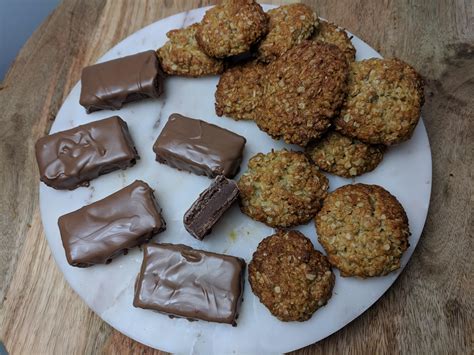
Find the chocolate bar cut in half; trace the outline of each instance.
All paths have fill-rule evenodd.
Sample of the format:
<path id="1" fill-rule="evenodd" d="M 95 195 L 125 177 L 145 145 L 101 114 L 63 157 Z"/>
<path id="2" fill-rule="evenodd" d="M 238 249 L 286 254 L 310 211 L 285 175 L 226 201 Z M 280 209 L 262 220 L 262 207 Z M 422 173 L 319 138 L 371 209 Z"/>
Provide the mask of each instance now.
<path id="1" fill-rule="evenodd" d="M 213 227 L 223 215 L 237 199 L 239 194 L 239 190 L 236 183 L 232 180 L 226 178 L 222 175 L 219 175 L 206 190 L 203 191 L 185 214 L 183 220 L 186 230 L 194 237 L 201 241 L 206 235 L 210 233 Z"/>

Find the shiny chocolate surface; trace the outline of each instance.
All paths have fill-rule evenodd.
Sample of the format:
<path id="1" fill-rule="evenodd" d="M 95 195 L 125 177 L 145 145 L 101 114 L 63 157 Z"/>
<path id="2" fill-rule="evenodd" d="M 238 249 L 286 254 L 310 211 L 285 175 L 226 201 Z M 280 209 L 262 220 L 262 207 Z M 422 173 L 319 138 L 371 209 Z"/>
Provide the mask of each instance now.
<path id="1" fill-rule="evenodd" d="M 201 120 L 189 118 L 175 113 L 170 116 L 168 121 L 156 141 L 153 148 L 158 162 L 166 164 L 176 169 L 189 171 L 198 175 L 205 175 L 209 177 L 215 177 L 220 174 L 230 178 L 235 176 L 239 170 L 246 139 L 238 134 Z"/>
<path id="2" fill-rule="evenodd" d="M 73 266 L 85 267 L 97 264 L 109 263 L 114 257 L 127 252 L 127 250 L 147 242 L 156 234 L 164 230 L 166 225 L 161 215 L 161 210 L 153 194 L 153 190 L 143 181 L 138 180 L 130 185 L 103 199 L 65 215 L 61 216 L 58 221 L 62 241 L 68 262 Z"/>
<path id="3" fill-rule="evenodd" d="M 126 103 L 148 98 L 157 98 L 163 93 L 163 88 L 164 74 L 162 70 L 155 52 L 156 51 L 150 50 L 143 52 L 90 66 L 83 68 L 81 79 L 81 85 L 80 104 L 85 107 L 88 113 L 103 109 L 118 110 Z"/>
<path id="4" fill-rule="evenodd" d="M 202 320 L 236 325 L 236 321 L 243 292 L 243 276 L 245 269 L 245 261 L 240 258 L 193 249 L 189 246 L 169 244 L 157 244 L 151 243 L 144 246 L 144 257 L 140 273 L 137 278 L 134 302 L 135 307 L 150 309 L 173 316 L 187 318 L 191 320 Z"/>
<path id="5" fill-rule="evenodd" d="M 80 186 L 88 186 L 90 180 L 112 171 L 129 167 L 134 165 L 139 157 L 129 132 L 126 122 L 116 115 L 105 119 L 78 126 L 72 129 L 55 133 L 41 138 L 37 142 L 35 147 L 37 161 L 41 180 L 47 185 L 56 189 L 74 189 Z"/>

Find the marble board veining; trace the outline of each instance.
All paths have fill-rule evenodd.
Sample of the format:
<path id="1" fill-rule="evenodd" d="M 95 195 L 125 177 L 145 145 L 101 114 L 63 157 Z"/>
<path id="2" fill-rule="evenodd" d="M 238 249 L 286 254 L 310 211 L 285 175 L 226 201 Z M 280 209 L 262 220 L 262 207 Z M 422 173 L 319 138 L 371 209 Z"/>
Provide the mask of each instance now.
<path id="1" fill-rule="evenodd" d="M 194 79 L 173 77 L 166 80 L 164 96 L 157 100 L 146 100 L 126 105 L 121 111 L 99 111 L 88 115 L 79 104 L 80 82 L 75 86 L 62 106 L 51 129 L 51 133 L 114 115 L 119 115 L 127 122 L 141 158 L 135 166 L 126 170 L 110 173 L 92 181 L 89 187 L 68 191 L 57 191 L 40 183 L 40 203 L 42 219 L 47 238 L 56 262 L 71 286 L 102 319 L 124 334 L 151 347 L 175 353 L 192 354 L 226 354 L 230 353 L 261 354 L 282 353 L 306 346 L 324 338 L 351 322 L 381 297 L 397 278 L 413 253 L 421 234 L 428 210 L 431 187 L 431 154 L 427 134 L 421 119 L 410 141 L 389 149 L 381 165 L 374 171 L 354 179 L 344 179 L 329 175 L 331 190 L 348 183 L 359 182 L 380 184 L 395 195 L 406 209 L 411 228 L 410 246 L 402 260 L 402 268 L 388 276 L 369 279 L 341 278 L 337 269 L 334 293 L 327 306 L 320 309 L 306 322 L 282 322 L 272 316 L 253 294 L 246 278 L 244 298 L 237 327 L 220 324 L 173 319 L 161 314 L 132 307 L 133 287 L 142 259 L 142 251 L 137 248 L 118 258 L 108 265 L 99 265 L 84 269 L 70 267 L 66 260 L 57 225 L 57 218 L 61 215 L 103 198 L 137 179 L 148 181 L 162 207 L 168 229 L 153 239 L 159 242 L 183 243 L 196 248 L 243 257 L 248 263 L 260 240 L 273 233 L 273 229 L 252 220 L 241 213 L 235 204 L 203 242 L 194 239 L 185 230 L 182 221 L 183 214 L 196 198 L 212 181 L 208 178 L 176 170 L 156 162 L 152 146 L 170 114 L 175 112 L 210 122 L 245 136 L 247 141 L 240 173 L 245 170 L 249 158 L 258 152 L 268 152 L 272 149 L 295 148 L 274 140 L 259 130 L 253 122 L 237 122 L 225 117 L 216 117 L 214 109 L 214 91 L 219 78 L 211 77 Z M 103 56 L 100 62 L 150 49 L 156 49 L 165 43 L 167 31 L 189 25 L 200 20 L 207 8 L 201 8 L 167 18 L 147 26 L 122 41 Z M 355 35 L 352 40 L 357 50 L 357 60 L 381 56 Z M 313 223 L 297 228 L 310 238 L 317 249 L 321 250 Z M 264 4 L 265 11 L 272 8 Z"/>

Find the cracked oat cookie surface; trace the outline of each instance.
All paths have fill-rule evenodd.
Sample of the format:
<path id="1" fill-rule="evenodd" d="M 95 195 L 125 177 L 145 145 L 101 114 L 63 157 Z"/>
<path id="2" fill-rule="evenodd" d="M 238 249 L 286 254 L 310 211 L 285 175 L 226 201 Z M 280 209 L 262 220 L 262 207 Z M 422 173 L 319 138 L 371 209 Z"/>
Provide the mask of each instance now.
<path id="1" fill-rule="evenodd" d="M 216 102 L 215 105 L 216 113 L 219 117 L 224 115 L 239 120 L 252 120 L 255 116 L 257 108 L 261 100 L 262 92 L 262 79 L 265 69 L 264 65 L 255 61 L 253 61 L 240 66 L 236 66 L 225 71 L 220 78 L 215 95 Z"/>
<path id="2" fill-rule="evenodd" d="M 222 4 L 217 5 L 207 11 L 196 34 L 196 38 L 200 46 L 205 53 L 212 57 L 221 58 L 238 55 L 246 52 L 268 32 L 268 20 L 267 16 L 260 5 L 253 0 L 224 0 Z"/>
<path id="3" fill-rule="evenodd" d="M 342 52 L 334 45 L 311 41 L 306 41 L 292 48 L 267 66 L 264 84 L 261 107 L 255 120 L 259 128 L 267 133 L 275 139 L 283 138 L 286 143 L 295 144 L 306 146 L 310 140 L 319 138 L 331 125 L 331 119 L 339 108 L 345 95 L 348 72 L 348 64 Z"/>
<path id="4" fill-rule="evenodd" d="M 259 153 L 250 159 L 247 170 L 241 177 L 238 183 L 240 194 L 240 206 L 243 213 L 256 220 L 264 223 L 272 227 L 288 227 L 306 223 L 314 217 L 321 206 L 322 199 L 326 196 L 328 187 L 328 180 L 308 158 L 301 152 L 282 150 L 265 154 Z"/>
<path id="5" fill-rule="evenodd" d="M 309 319 L 315 311 L 326 304 L 331 297 L 335 279 L 326 257 L 314 248 L 310 240 L 298 231 L 278 231 L 277 233 L 262 240 L 254 254 L 249 266 L 249 281 L 253 292 L 269 310 L 275 316 L 282 321 L 304 321 Z"/>
<path id="6" fill-rule="evenodd" d="M 315 164 L 325 171 L 339 176 L 348 178 L 358 176 L 375 169 L 383 159 L 385 147 L 381 145 L 370 145 L 353 138 L 346 137 L 335 131 L 329 131 L 321 140 L 311 144 L 306 149 L 306 153 Z"/>
<path id="7" fill-rule="evenodd" d="M 294 46 L 309 38 L 318 24 L 318 18 L 315 12 L 307 5 L 298 3 L 281 6 L 268 11 L 269 21 L 269 32 L 259 45 L 258 50 L 258 59 L 267 63 L 272 61 Z"/>
<path id="8" fill-rule="evenodd" d="M 397 59 L 378 59 L 374 58 L 352 63 L 349 78 L 348 93 L 339 115 L 335 120 L 336 129 L 345 135 L 353 137 L 368 143 L 390 145 L 396 144 L 408 140 L 411 136 L 418 122 L 424 99 L 423 92 L 423 81 L 417 72 L 409 65 Z"/>
<path id="9" fill-rule="evenodd" d="M 319 41 L 335 45 L 343 52 L 349 62 L 353 62 L 355 59 L 356 50 L 351 41 L 345 30 L 330 22 L 321 20 L 317 29 L 312 36 L 312 40 Z"/>
<path id="10" fill-rule="evenodd" d="M 361 278 L 385 275 L 399 268 L 402 255 L 409 246 L 408 239 L 410 235 L 407 216 L 403 208 L 396 198 L 380 186 L 374 185 L 357 184 L 353 185 L 346 185 L 330 193 L 324 201 L 321 211 L 316 216 L 316 227 L 319 241 L 326 251 L 328 255 L 329 262 L 340 270 L 342 276 L 357 276 Z"/>
<path id="11" fill-rule="evenodd" d="M 170 75 L 175 75 L 196 77 L 210 75 L 220 74 L 224 69 L 223 61 L 210 57 L 203 52 L 198 45 L 195 37 L 199 24 L 194 24 L 186 28 L 173 30 L 167 33 L 168 41 L 156 52 L 159 58 L 164 71 Z"/>

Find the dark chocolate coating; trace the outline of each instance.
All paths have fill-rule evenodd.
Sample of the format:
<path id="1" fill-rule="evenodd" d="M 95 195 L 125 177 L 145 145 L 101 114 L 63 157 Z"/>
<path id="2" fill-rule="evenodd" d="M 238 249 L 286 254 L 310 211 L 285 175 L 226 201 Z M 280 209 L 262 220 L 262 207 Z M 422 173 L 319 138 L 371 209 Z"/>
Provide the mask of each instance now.
<path id="1" fill-rule="evenodd" d="M 184 215 L 183 222 L 186 229 L 192 236 L 201 241 L 206 235 L 210 233 L 213 227 L 222 216 L 236 200 L 239 194 L 239 190 L 236 183 L 232 180 L 227 179 L 220 174 L 212 183 L 209 188 L 203 191 Z"/>
<path id="2" fill-rule="evenodd" d="M 72 190 L 80 186 L 89 186 L 89 181 L 101 175 L 120 169 L 124 169 L 134 165 L 139 157 L 129 133 L 127 123 L 117 116 L 112 117 L 82 125 L 69 130 L 59 132 L 40 138 L 37 142 L 35 147 L 40 176 L 40 180 L 47 185 L 56 189 L 67 189 Z"/>
<path id="3" fill-rule="evenodd" d="M 156 234 L 166 229 L 166 225 L 161 215 L 161 210 L 153 195 L 153 190 L 144 181 L 136 180 L 135 182 L 107 197 L 75 211 L 60 217 L 58 221 L 61 236 L 67 259 L 70 265 L 80 267 L 86 267 L 96 264 L 109 263 L 113 258 L 126 252 L 131 248 L 135 247 L 147 242 Z"/>
<path id="4" fill-rule="evenodd" d="M 239 170 L 246 139 L 243 137 L 230 131 L 204 121 L 190 118 L 175 113 L 170 116 L 168 121 L 154 144 L 153 149 L 156 154 L 156 160 L 161 163 L 166 164 L 176 169 L 189 171 L 198 175 L 205 175 L 212 178 L 221 175 L 231 178 L 235 176 Z"/>
<path id="5" fill-rule="evenodd" d="M 245 270 L 245 261 L 241 258 L 193 249 L 185 245 L 159 244 L 150 243 L 144 246 L 144 257 L 141 269 L 137 279 L 133 305 L 137 307 L 150 309 L 173 316 L 186 318 L 192 320 L 202 320 L 235 325 L 243 294 L 243 277 Z"/>
<path id="6" fill-rule="evenodd" d="M 105 109 L 116 110 L 122 108 L 123 104 L 147 98 L 157 98 L 162 94 L 163 90 L 164 74 L 162 70 L 155 52 L 156 51 L 151 50 L 86 67 L 82 70 L 81 85 L 80 104 L 86 108 L 87 113 Z"/>

